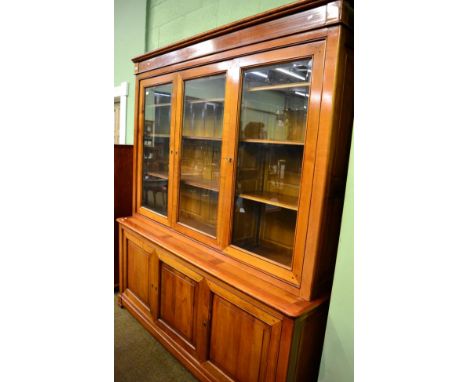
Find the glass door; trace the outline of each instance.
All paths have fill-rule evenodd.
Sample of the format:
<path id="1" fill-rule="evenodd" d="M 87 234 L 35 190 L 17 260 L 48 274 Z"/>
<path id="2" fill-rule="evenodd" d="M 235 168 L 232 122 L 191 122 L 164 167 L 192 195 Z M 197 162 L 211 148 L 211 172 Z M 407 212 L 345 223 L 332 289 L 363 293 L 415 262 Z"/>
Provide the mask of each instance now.
<path id="1" fill-rule="evenodd" d="M 183 110 L 180 123 L 180 144 L 178 154 L 179 185 L 178 189 L 177 222 L 178 229 L 186 232 L 200 240 L 212 244 L 217 240 L 218 220 L 221 182 L 220 181 L 223 133 L 226 84 L 226 73 L 213 73 L 214 70 L 226 67 L 227 63 L 222 63 L 211 66 L 182 73 L 183 89 L 182 106 Z"/>
<path id="2" fill-rule="evenodd" d="M 322 56 L 318 54 L 314 45 L 309 45 L 283 49 L 238 59 L 241 90 L 239 104 L 236 156 L 234 173 L 232 219 L 230 245 L 225 252 L 295 282 L 298 275 L 294 268 L 295 254 L 304 247 L 310 195 L 310 189 L 305 189 L 302 181 L 303 173 L 312 178 L 313 163 L 306 154 L 308 145 L 314 144 L 313 135 L 308 133 L 312 125 L 312 113 L 318 113 L 321 93 L 321 76 L 320 71 L 323 66 Z"/>
<path id="3" fill-rule="evenodd" d="M 236 195 L 232 239 L 232 244 L 270 260 L 286 266 L 291 266 L 292 253 L 297 215 L 307 111 L 312 63 L 312 59 L 304 59 L 281 64 L 270 65 L 244 71 L 240 121 L 236 184 Z"/>
<path id="4" fill-rule="evenodd" d="M 139 212 L 158 221 L 168 224 L 168 215 L 170 203 L 170 194 L 169 189 L 171 181 L 170 173 L 171 163 L 171 133 L 173 124 L 174 86 L 166 75 L 161 78 L 141 81 L 140 92 L 140 106 L 139 135 L 140 140 L 139 159 L 140 163 L 138 176 L 141 187 L 138 193 L 138 200 Z"/>

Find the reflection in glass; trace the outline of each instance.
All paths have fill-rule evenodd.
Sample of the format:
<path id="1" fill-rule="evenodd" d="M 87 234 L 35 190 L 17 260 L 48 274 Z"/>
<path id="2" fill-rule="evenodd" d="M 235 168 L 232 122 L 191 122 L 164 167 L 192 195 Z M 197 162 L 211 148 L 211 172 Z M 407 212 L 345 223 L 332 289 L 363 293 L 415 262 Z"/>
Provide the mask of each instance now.
<path id="1" fill-rule="evenodd" d="M 297 142 L 304 142 L 305 132 L 305 123 L 309 93 L 312 60 L 304 60 L 291 63 L 275 65 L 252 69 L 244 72 L 241 115 L 240 137 L 246 140 L 288 141 L 292 143 Z"/>
<path id="2" fill-rule="evenodd" d="M 145 102 L 143 142 L 142 205 L 147 208 L 162 215 L 167 216 L 168 191 L 169 159 L 169 145 L 172 90 L 172 84 L 166 84 L 145 89 Z"/>
<path id="3" fill-rule="evenodd" d="M 312 60 L 308 59 L 250 69 L 243 72 L 243 84 L 237 164 L 236 191 L 232 237 L 232 244 L 253 253 L 285 266 L 291 265 L 294 242 L 303 156 L 312 65 Z"/>
<path id="4" fill-rule="evenodd" d="M 225 75 L 218 75 L 185 81 L 181 158 L 180 193 L 178 221 L 182 223 L 212 236 L 216 236 L 220 162 L 224 109 Z"/>

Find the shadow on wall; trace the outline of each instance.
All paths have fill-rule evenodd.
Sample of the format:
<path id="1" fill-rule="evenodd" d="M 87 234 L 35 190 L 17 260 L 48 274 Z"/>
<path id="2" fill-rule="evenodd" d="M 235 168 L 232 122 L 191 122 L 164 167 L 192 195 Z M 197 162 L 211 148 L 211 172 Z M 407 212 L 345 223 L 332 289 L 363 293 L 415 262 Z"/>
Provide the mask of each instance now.
<path id="1" fill-rule="evenodd" d="M 343 345 L 343 341 L 340 337 L 333 320 L 329 318 L 327 325 L 326 340 L 323 351 L 320 376 L 319 377 L 318 382 L 334 382 L 338 381 L 343 382 L 350 382 L 354 381 L 353 370 L 353 364 L 354 360 L 346 350 Z M 331 357 L 330 352 L 334 352 Z M 336 360 L 341 361 L 337 364 Z"/>

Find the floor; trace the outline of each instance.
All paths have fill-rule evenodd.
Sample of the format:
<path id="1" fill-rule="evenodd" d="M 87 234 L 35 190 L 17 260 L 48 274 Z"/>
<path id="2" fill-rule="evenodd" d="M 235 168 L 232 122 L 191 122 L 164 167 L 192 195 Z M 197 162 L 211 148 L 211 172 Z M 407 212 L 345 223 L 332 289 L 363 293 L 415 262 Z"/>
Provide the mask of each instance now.
<path id="1" fill-rule="evenodd" d="M 167 352 L 161 344 L 155 340 L 127 310 L 119 308 L 117 304 L 117 296 L 115 293 L 114 298 L 114 382 L 186 382 L 197 381 L 171 354 Z"/>

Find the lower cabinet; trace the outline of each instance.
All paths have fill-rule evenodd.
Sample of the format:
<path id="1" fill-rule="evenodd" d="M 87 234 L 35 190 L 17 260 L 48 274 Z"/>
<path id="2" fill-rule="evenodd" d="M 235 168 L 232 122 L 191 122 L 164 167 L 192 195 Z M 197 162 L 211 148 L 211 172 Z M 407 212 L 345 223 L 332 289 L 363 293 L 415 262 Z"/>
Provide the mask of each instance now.
<path id="1" fill-rule="evenodd" d="M 156 312 L 157 298 L 157 255 L 154 246 L 142 238 L 127 231 L 123 231 L 120 254 L 120 290 L 125 296 L 129 300 L 138 308 L 140 313 L 150 319 L 155 316 Z"/>
<path id="2" fill-rule="evenodd" d="M 191 265 L 185 263 L 166 250 L 136 234 L 122 229 L 121 238 L 121 267 L 120 292 L 123 303 L 136 318 L 202 381 L 232 381 L 249 382 L 264 381 L 309 380 L 306 375 L 297 379 L 304 368 L 314 368 L 318 360 L 301 358 L 291 350 L 294 341 L 298 347 L 315 347 L 301 338 L 309 327 L 315 333 L 319 333 L 318 343 L 322 334 L 317 332 L 315 323 L 310 325 L 305 321 L 289 319 L 273 309 L 208 275 Z M 326 316 L 318 324 L 326 320 Z M 320 353 L 315 358 L 320 359 Z"/>
<path id="3" fill-rule="evenodd" d="M 201 360 L 206 349 L 207 340 L 206 335 L 206 329 L 208 321 L 208 310 L 209 298 L 206 283 L 204 277 L 172 259 L 164 250 L 160 249 L 156 251 L 159 256 L 158 274 L 159 278 L 159 307 L 157 311 L 156 324 L 174 341 L 197 359 Z"/>
<path id="4" fill-rule="evenodd" d="M 209 283 L 211 294 L 211 322 L 209 334 L 210 339 L 207 365 L 217 376 L 219 380 L 252 381 L 273 381 L 275 376 L 282 322 L 280 316 L 274 316 L 244 300 L 238 296 L 215 284 Z"/>

